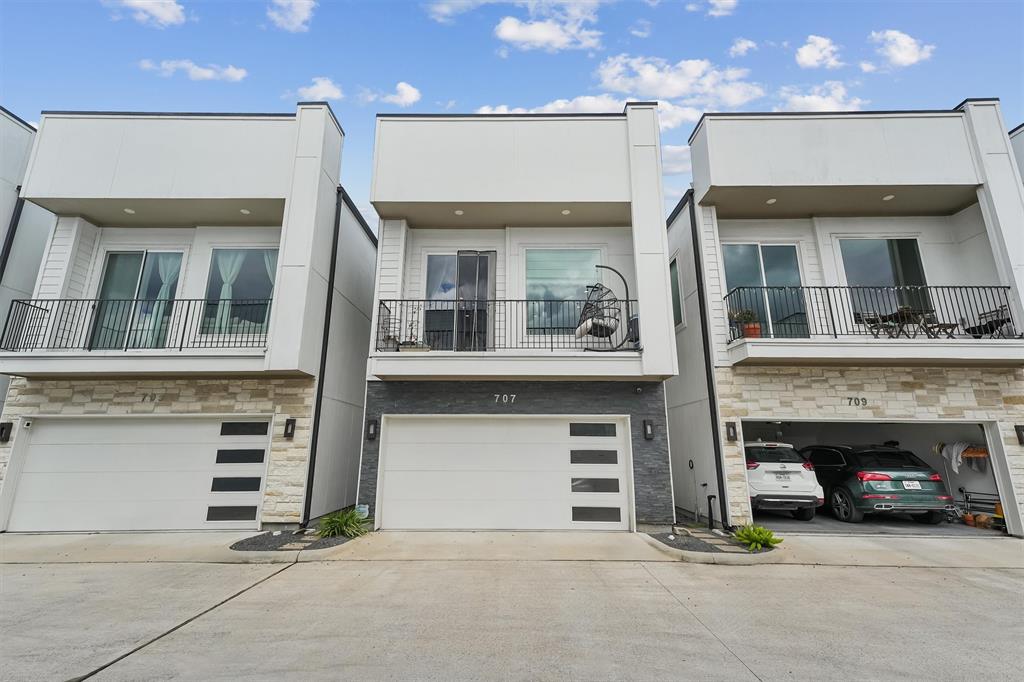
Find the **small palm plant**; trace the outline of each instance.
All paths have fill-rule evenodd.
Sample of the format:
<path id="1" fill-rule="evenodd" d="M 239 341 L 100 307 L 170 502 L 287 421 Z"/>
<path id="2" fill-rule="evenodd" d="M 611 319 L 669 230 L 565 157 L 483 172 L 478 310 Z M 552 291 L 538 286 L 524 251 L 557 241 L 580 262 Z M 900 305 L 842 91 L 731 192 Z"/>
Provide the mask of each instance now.
<path id="1" fill-rule="evenodd" d="M 752 552 L 772 548 L 782 542 L 784 539 L 774 536 L 772 531 L 761 526 L 750 524 L 741 527 L 734 532 L 734 538 L 748 547 L 748 551 Z"/>
<path id="2" fill-rule="evenodd" d="M 342 536 L 353 538 L 361 536 L 369 532 L 368 524 L 369 520 L 354 508 L 335 512 L 321 517 L 317 533 L 322 538 Z"/>

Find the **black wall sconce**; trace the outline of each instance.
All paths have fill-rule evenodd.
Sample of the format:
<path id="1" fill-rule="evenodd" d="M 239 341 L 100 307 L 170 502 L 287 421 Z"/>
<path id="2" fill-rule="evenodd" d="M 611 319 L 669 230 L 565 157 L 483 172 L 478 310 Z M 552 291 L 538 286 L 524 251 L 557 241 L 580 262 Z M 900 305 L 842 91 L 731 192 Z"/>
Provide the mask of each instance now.
<path id="1" fill-rule="evenodd" d="M 375 420 L 368 420 L 366 427 L 366 440 L 371 441 L 376 440 L 378 432 L 379 421 Z"/>
<path id="2" fill-rule="evenodd" d="M 1024 425 L 1015 425 L 1015 429 L 1018 439 L 1019 444 L 1024 445 Z M 0 430 L 4 426 L 0 423 Z M 1 435 L 0 440 L 3 440 Z"/>
<path id="3" fill-rule="evenodd" d="M 0 442 L 4 443 L 9 442 L 12 434 L 13 426 L 13 422 L 2 422 L 0 425 Z"/>
<path id="4" fill-rule="evenodd" d="M 643 436 L 645 440 L 654 440 L 654 424 L 652 420 L 643 420 Z"/>
<path id="5" fill-rule="evenodd" d="M 296 418 L 287 418 L 285 422 L 284 431 L 284 438 L 289 439 L 293 439 L 295 434 L 296 426 Z"/>
<path id="6" fill-rule="evenodd" d="M 725 422 L 726 432 L 726 437 L 728 441 L 733 442 L 738 441 L 738 436 L 737 427 L 735 422 Z"/>

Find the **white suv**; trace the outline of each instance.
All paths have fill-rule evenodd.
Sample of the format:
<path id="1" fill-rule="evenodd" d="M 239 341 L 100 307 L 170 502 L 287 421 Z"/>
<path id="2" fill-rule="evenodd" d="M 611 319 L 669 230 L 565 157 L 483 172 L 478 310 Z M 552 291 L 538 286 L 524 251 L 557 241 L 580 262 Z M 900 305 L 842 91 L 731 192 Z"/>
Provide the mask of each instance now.
<path id="1" fill-rule="evenodd" d="M 789 443 L 755 441 L 744 443 L 746 459 L 748 487 L 752 510 L 790 510 L 796 519 L 808 521 L 814 519 L 816 508 L 824 503 L 823 489 L 817 480 L 812 464 L 801 456 Z"/>

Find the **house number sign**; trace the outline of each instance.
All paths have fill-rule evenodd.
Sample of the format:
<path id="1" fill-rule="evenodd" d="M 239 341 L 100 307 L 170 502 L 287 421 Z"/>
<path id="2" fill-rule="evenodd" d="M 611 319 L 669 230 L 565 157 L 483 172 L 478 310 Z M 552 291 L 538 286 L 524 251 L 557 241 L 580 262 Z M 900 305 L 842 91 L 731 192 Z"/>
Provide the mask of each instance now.
<path id="1" fill-rule="evenodd" d="M 497 393 L 493 395 L 495 404 L 514 404 L 516 400 L 517 394 L 511 394 L 503 393 L 501 394 Z"/>
<path id="2" fill-rule="evenodd" d="M 848 397 L 848 406 L 865 407 L 868 405 L 868 399 L 863 397 Z"/>

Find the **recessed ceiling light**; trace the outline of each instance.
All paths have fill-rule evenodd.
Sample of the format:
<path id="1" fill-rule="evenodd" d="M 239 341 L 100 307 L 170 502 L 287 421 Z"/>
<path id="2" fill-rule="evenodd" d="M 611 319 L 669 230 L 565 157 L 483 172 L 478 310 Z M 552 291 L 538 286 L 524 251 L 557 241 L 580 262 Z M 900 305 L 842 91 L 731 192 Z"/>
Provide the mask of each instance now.
<path id="1" fill-rule="evenodd" d="M 882 199 L 884 201 L 890 201 L 894 199 L 896 195 L 890 194 L 883 196 Z"/>
<path id="2" fill-rule="evenodd" d="M 563 209 L 561 212 L 562 215 L 569 215 L 571 214 L 571 210 L 567 209 Z"/>
<path id="3" fill-rule="evenodd" d="M 125 207 L 127 208 L 123 208 L 123 212 L 129 215 L 133 215 L 137 212 L 134 209 Z"/>
<path id="4" fill-rule="evenodd" d="M 250 209 L 242 208 L 239 212 L 244 215 L 250 215 L 251 213 Z"/>
<path id="5" fill-rule="evenodd" d="M 461 209 L 457 209 L 453 211 L 455 215 L 460 216 L 464 215 L 464 211 Z"/>
<path id="6" fill-rule="evenodd" d="M 770 198 L 764 202 L 768 205 L 772 205 L 776 203 L 778 199 L 774 198 Z"/>

